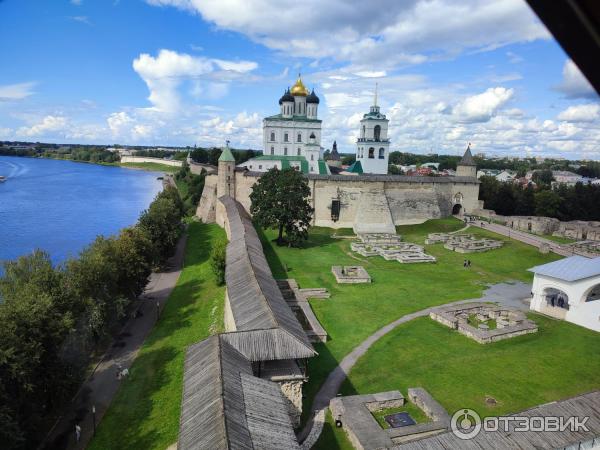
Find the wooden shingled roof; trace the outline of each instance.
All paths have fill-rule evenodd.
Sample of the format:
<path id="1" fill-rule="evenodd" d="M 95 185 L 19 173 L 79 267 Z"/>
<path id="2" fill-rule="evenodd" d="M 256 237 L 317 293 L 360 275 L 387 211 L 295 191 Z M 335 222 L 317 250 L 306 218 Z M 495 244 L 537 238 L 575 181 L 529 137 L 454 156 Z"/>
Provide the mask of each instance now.
<path id="1" fill-rule="evenodd" d="M 224 196 L 219 199 L 225 207 L 230 233 L 230 240 L 226 252 L 226 276 L 227 293 L 237 332 L 224 334 L 224 338 L 251 361 L 262 361 L 314 357 L 316 353 L 300 324 L 283 297 L 267 263 L 260 240 L 249 215 L 240 203 L 228 196 Z"/>
<path id="2" fill-rule="evenodd" d="M 578 448 L 578 443 L 589 443 L 600 436 L 600 390 L 567 399 L 538 406 L 514 415 L 522 417 L 563 417 L 567 419 L 573 417 L 588 418 L 586 422 L 587 431 L 583 430 L 576 431 L 567 429 L 559 432 L 555 431 L 514 431 L 515 423 L 511 424 L 510 431 L 504 431 L 502 421 L 498 431 L 482 431 L 470 440 L 462 440 L 450 432 L 427 438 L 417 441 L 393 447 L 393 450 L 444 450 L 457 448 L 464 449 L 491 450 L 499 448 L 521 449 L 526 450 L 570 448 Z M 535 424 L 539 427 L 539 421 Z"/>
<path id="3" fill-rule="evenodd" d="M 299 448 L 280 388 L 278 384 L 252 376 L 251 363 L 220 336 L 215 335 L 189 347 L 186 353 L 178 446 L 178 450 L 219 450 L 223 449 L 250 450 L 274 450 L 283 448 L 294 450 Z"/>

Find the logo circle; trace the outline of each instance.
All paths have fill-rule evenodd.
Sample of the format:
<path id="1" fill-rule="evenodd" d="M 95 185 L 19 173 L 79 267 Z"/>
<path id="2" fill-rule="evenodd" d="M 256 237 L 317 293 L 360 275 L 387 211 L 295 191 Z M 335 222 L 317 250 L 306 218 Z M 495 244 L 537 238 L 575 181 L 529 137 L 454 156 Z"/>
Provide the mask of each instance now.
<path id="1" fill-rule="evenodd" d="M 481 418 L 478 413 L 471 409 L 460 409 L 454 413 L 450 421 L 451 429 L 454 435 L 463 440 L 468 440 L 473 438 L 478 435 L 481 430 L 482 426 Z"/>

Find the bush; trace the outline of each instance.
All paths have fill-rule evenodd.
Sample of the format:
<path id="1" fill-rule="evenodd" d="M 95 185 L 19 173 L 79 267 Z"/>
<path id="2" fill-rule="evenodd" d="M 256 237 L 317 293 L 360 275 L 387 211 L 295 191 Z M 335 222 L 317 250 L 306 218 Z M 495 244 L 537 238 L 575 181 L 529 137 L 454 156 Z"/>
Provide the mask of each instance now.
<path id="1" fill-rule="evenodd" d="M 216 283 L 220 286 L 225 284 L 226 251 L 226 245 L 224 242 L 220 241 L 216 243 L 211 252 L 210 259 L 210 264 L 216 279 Z"/>

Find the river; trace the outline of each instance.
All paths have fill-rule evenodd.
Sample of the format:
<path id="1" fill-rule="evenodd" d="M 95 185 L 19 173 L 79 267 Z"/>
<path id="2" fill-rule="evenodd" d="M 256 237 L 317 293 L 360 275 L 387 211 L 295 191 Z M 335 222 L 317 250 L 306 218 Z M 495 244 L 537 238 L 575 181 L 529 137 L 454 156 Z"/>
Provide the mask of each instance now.
<path id="1" fill-rule="evenodd" d="M 161 188 L 161 183 L 157 178 L 161 173 L 67 161 L 31 158 L 0 156 L 0 176 L 7 176 L 6 182 L 0 182 L 0 260 L 13 259 L 39 248 L 48 252 L 56 264 L 72 256 L 76 256 L 80 250 L 90 243 L 100 234 L 107 236 L 115 234 L 122 228 L 135 224 L 141 211 L 145 210 Z"/>

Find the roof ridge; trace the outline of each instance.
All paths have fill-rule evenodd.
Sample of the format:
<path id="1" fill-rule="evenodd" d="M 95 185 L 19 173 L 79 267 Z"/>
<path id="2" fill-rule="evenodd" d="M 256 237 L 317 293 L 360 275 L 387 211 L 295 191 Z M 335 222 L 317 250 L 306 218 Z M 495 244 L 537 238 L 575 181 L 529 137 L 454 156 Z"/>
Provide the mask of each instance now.
<path id="1" fill-rule="evenodd" d="M 218 371 L 219 371 L 217 379 L 219 380 L 220 390 L 220 402 L 221 416 L 222 420 L 221 423 L 223 427 L 224 431 L 224 436 L 229 436 L 229 432 L 226 419 L 225 412 L 225 386 L 224 388 L 225 381 L 223 377 L 223 366 L 221 335 L 216 335 L 217 346 L 216 348 L 217 354 L 216 356 L 219 362 L 218 367 Z"/>

